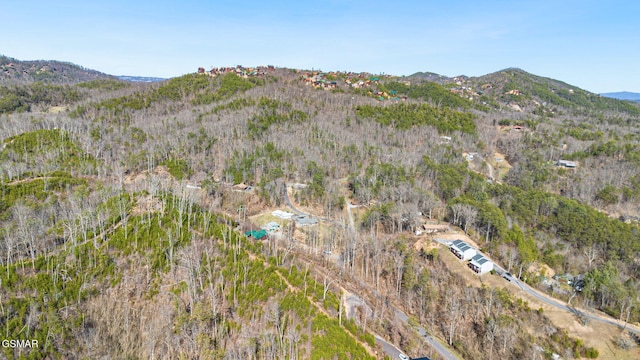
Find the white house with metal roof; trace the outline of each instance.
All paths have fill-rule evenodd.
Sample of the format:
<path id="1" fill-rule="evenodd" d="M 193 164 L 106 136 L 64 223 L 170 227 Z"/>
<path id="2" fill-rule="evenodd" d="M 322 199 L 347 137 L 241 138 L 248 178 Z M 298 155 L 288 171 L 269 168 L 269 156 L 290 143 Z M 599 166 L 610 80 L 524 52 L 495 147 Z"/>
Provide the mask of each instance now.
<path id="1" fill-rule="evenodd" d="M 472 257 L 472 258 L 468 265 L 475 273 L 481 275 L 490 271 L 493 270 L 493 263 L 482 254 L 479 253 Z"/>
<path id="2" fill-rule="evenodd" d="M 457 257 L 462 260 L 468 260 L 472 258 L 477 252 L 477 250 L 464 241 L 458 239 L 453 241 L 450 246 L 450 251 Z"/>

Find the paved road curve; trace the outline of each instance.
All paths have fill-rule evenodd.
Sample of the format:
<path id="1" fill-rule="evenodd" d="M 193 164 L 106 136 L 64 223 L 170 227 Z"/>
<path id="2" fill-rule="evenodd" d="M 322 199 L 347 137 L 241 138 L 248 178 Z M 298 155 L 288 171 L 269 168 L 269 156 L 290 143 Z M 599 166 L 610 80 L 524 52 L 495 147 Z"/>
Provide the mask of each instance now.
<path id="1" fill-rule="evenodd" d="M 424 338 L 426 342 L 430 344 L 430 346 L 444 358 L 447 360 L 460 360 L 460 358 L 452 352 L 438 340 L 427 333 L 427 332 L 423 327 L 418 325 L 416 329 L 419 335 Z M 396 317 L 404 322 L 408 324 L 409 322 L 408 316 L 401 311 L 395 308 Z"/>
<path id="2" fill-rule="evenodd" d="M 376 334 L 374 334 L 375 339 L 378 344 L 382 346 L 384 352 L 392 359 L 399 359 L 399 356 L 402 352 L 394 345 L 388 342 Z"/>
<path id="3" fill-rule="evenodd" d="M 614 319 L 596 315 L 591 313 L 583 312 L 577 309 L 566 305 L 562 302 L 548 297 L 542 294 L 525 283 L 514 277 L 510 278 L 514 284 L 527 293 L 533 296 L 543 302 L 549 305 L 572 313 L 582 318 L 583 318 L 611 325 L 630 331 L 637 334 L 640 334 L 640 329 L 630 324 L 625 324 L 615 320 Z"/>

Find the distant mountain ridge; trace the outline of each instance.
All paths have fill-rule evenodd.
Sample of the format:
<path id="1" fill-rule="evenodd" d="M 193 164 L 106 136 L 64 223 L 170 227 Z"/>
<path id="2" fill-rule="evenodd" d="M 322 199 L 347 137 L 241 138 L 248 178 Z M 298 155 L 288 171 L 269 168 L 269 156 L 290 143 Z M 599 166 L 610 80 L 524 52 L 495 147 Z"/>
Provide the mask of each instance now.
<path id="1" fill-rule="evenodd" d="M 0 55 L 0 83 L 17 83 L 38 82 L 64 84 L 71 84 L 100 79 L 114 79 L 114 76 L 80 66 L 72 63 L 52 60 L 34 60 L 24 61 Z"/>
<path id="2" fill-rule="evenodd" d="M 487 96 L 516 108 L 536 107 L 540 105 L 583 106 L 591 107 L 600 102 L 596 98 L 603 98 L 629 101 L 640 103 L 640 93 L 626 92 L 617 92 L 598 94 L 594 94 L 558 80 L 535 75 L 518 68 L 508 68 L 496 72 L 477 77 L 462 76 L 450 77 L 431 72 L 419 72 L 401 78 L 411 82 L 434 82 L 447 87 L 451 92 L 467 97 Z M 92 80 L 107 79 L 117 79 L 129 82 L 147 83 L 160 82 L 168 79 L 155 77 L 128 75 L 109 75 L 96 70 L 88 69 L 69 62 L 50 60 L 34 60 L 24 61 L 0 55 L 0 84 L 30 83 L 35 82 L 62 84 L 75 84 Z M 603 104 L 608 107 L 612 104 Z"/>
<path id="3" fill-rule="evenodd" d="M 602 96 L 615 99 L 632 101 L 636 102 L 640 102 L 640 93 L 631 92 L 625 91 L 621 91 L 623 92 L 612 92 L 599 94 Z"/>
<path id="4" fill-rule="evenodd" d="M 440 83 L 452 79 L 446 76 L 431 72 L 418 72 L 407 76 L 407 79 L 418 79 L 423 80 Z"/>
<path id="5" fill-rule="evenodd" d="M 38 82 L 67 84 L 71 84 L 101 79 L 118 79 L 130 82 L 143 82 L 147 83 L 164 81 L 167 78 L 125 75 L 110 75 L 96 70 L 88 69 L 78 65 L 68 62 L 52 60 L 30 60 L 24 61 L 0 55 L 0 83 L 21 83 Z"/>
<path id="6" fill-rule="evenodd" d="M 167 80 L 166 78 L 152 77 L 136 76 L 122 75 L 118 75 L 117 78 L 121 80 L 132 82 L 144 82 L 148 83 L 153 82 L 158 82 L 162 81 Z"/>

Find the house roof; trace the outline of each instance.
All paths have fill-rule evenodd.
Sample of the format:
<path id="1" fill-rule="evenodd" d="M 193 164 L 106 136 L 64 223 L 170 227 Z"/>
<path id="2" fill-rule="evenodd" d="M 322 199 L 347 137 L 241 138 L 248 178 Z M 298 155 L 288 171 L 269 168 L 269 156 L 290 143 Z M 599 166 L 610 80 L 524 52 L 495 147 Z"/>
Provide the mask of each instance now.
<path id="1" fill-rule="evenodd" d="M 318 219 L 309 217 L 304 215 L 300 216 L 296 216 L 295 221 L 296 219 L 297 224 L 302 226 L 305 225 L 313 225 L 318 223 Z"/>
<path id="2" fill-rule="evenodd" d="M 272 215 L 284 219 L 291 219 L 294 214 L 292 213 L 281 210 L 276 210 L 272 212 Z"/>
<path id="3" fill-rule="evenodd" d="M 577 165 L 578 164 L 574 161 L 564 160 L 559 160 L 557 163 L 558 166 L 572 167 L 576 167 Z"/>
<path id="4" fill-rule="evenodd" d="M 492 262 L 481 254 L 477 254 L 471 259 L 471 263 L 478 264 L 476 265 L 481 266 L 484 264 L 488 262 L 490 263 Z"/>
<path id="5" fill-rule="evenodd" d="M 245 232 L 245 236 L 254 238 L 257 240 L 259 240 L 267 236 L 267 234 L 266 230 L 262 229 L 264 230 L 253 230 Z"/>
<path id="6" fill-rule="evenodd" d="M 475 251 L 475 249 L 465 242 L 461 240 L 457 239 L 459 240 L 454 240 L 452 243 L 452 247 L 453 247 L 461 252 L 465 252 L 470 249 Z"/>
<path id="7" fill-rule="evenodd" d="M 276 230 L 280 228 L 280 224 L 274 221 L 271 221 L 261 227 L 263 229 L 270 231 Z"/>

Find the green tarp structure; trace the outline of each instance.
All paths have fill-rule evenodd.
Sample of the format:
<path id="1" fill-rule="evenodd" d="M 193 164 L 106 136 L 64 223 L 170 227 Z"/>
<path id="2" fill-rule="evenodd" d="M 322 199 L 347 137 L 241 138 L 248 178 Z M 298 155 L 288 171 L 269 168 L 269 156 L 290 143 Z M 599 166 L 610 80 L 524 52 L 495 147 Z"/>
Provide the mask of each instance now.
<path id="1" fill-rule="evenodd" d="M 253 230 L 245 232 L 245 235 L 248 237 L 252 237 L 257 240 L 259 240 L 267 236 L 267 231 L 265 230 Z"/>

